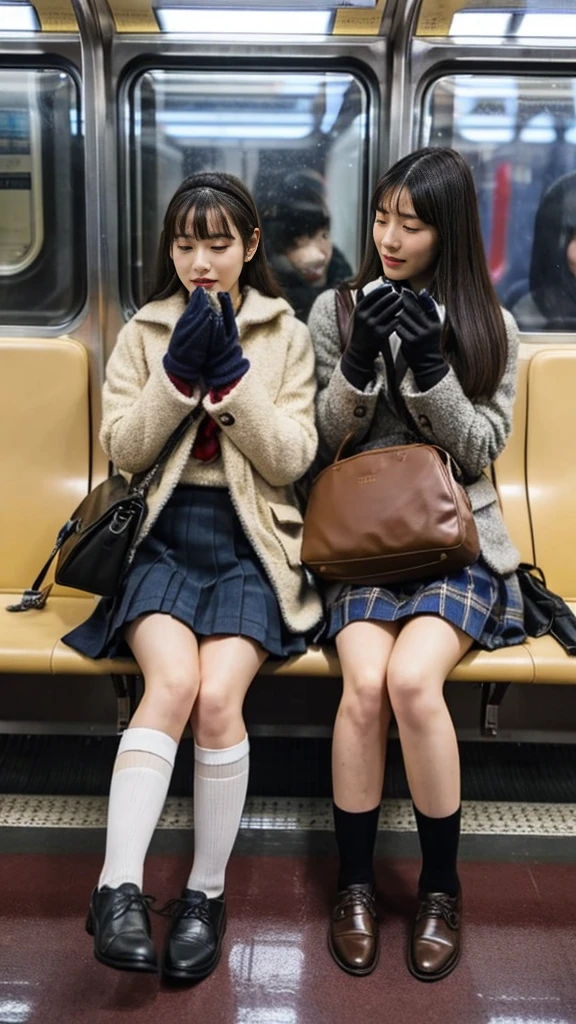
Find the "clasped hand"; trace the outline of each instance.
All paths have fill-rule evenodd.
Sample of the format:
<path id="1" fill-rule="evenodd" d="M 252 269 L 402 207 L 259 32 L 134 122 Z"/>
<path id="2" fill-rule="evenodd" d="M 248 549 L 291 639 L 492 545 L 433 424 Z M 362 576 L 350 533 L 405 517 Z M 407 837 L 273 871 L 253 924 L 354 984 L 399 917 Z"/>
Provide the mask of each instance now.
<path id="1" fill-rule="evenodd" d="M 360 289 L 351 324 L 350 336 L 342 360 L 342 371 L 353 386 L 363 390 L 373 376 L 375 359 L 389 336 L 396 328 L 398 317 L 402 308 L 402 298 L 388 283 L 373 290 L 365 297 Z"/>
<path id="2" fill-rule="evenodd" d="M 186 308 L 174 328 L 163 362 L 167 373 L 186 381 L 196 381 L 201 375 L 209 388 L 221 388 L 241 377 L 249 367 L 249 362 L 242 354 L 233 306 L 229 294 L 225 292 L 217 293 L 221 306 L 221 314 L 209 304 L 204 288 L 198 287 L 193 292 Z"/>
<path id="3" fill-rule="evenodd" d="M 402 305 L 396 330 L 401 342 L 401 350 L 406 362 L 415 375 L 417 383 L 425 388 L 437 378 L 441 379 L 444 370 L 448 369 L 441 350 L 441 342 L 442 324 L 439 317 L 436 305 L 427 291 L 422 289 L 417 296 L 410 290 L 403 288 L 401 293 Z"/>
<path id="4" fill-rule="evenodd" d="M 417 295 L 407 288 L 402 288 L 400 295 L 387 283 L 365 295 L 360 291 L 351 326 L 350 338 L 342 360 L 342 370 L 353 385 L 363 389 L 374 374 L 374 360 L 387 343 L 391 334 L 396 332 L 400 339 L 402 354 L 417 378 L 417 383 L 428 384 L 447 367 L 441 351 L 440 343 L 442 327 L 435 303 L 424 289 Z"/>

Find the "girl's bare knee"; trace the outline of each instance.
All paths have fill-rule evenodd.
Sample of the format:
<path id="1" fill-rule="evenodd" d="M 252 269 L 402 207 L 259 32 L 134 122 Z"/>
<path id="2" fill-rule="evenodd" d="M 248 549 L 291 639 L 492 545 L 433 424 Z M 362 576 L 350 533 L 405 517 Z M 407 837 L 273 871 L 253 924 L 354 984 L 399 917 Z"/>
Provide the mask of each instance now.
<path id="1" fill-rule="evenodd" d="M 442 690 L 438 686 L 436 680 L 427 668 L 416 660 L 403 662 L 396 664 L 392 661 L 389 667 L 387 680 L 389 699 L 398 724 L 414 728 L 425 728 L 433 720 L 434 716 L 444 705 Z"/>
<path id="2" fill-rule="evenodd" d="M 358 667 L 353 676 L 346 680 L 341 705 L 342 712 L 359 727 L 368 728 L 380 722 L 383 714 L 389 713 L 389 704 L 384 673 L 378 666 L 365 665 Z"/>
<path id="3" fill-rule="evenodd" d="M 176 719 L 183 718 L 184 722 L 190 716 L 197 693 L 197 682 L 191 674 L 185 671 L 177 669 L 172 669 L 165 672 L 161 678 L 149 682 L 145 680 L 145 694 L 149 703 L 161 705 L 163 711 Z"/>
<path id="4" fill-rule="evenodd" d="M 194 734 L 201 746 L 210 744 L 228 731 L 241 711 L 233 694 L 228 687 L 203 680 L 192 712 L 191 721 Z"/>

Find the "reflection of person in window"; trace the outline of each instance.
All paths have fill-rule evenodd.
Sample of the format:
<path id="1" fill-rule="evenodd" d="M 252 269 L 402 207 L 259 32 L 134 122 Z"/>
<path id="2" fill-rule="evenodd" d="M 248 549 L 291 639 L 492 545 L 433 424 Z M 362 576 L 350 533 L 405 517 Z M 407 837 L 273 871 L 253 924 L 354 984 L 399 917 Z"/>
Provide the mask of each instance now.
<path id="1" fill-rule="evenodd" d="M 513 307 L 513 313 L 521 328 L 528 330 L 576 330 L 576 173 L 570 173 L 561 178 L 551 186 L 542 199 L 536 215 L 530 271 L 530 291 Z"/>
<path id="2" fill-rule="evenodd" d="M 299 319 L 306 321 L 313 303 L 320 292 L 334 286 L 352 275 L 352 270 L 343 254 L 333 244 L 330 234 L 330 214 L 323 197 L 321 180 L 314 172 L 306 171 L 292 174 L 278 182 L 276 190 L 269 189 L 270 198 L 263 199 L 259 205 L 263 226 L 263 235 L 274 271 Z"/>

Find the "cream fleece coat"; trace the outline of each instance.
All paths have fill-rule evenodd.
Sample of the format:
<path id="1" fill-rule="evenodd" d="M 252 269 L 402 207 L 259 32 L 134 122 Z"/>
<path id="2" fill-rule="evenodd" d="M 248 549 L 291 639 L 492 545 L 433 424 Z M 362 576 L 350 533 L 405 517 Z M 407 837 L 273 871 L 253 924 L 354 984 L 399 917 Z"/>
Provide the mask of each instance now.
<path id="1" fill-rule="evenodd" d="M 319 622 L 322 612 L 320 598 L 300 563 L 302 520 L 291 485 L 308 470 L 316 454 L 314 355 L 307 328 L 295 318 L 286 300 L 266 297 L 248 287 L 237 320 L 242 349 L 250 362 L 250 368 L 235 388 L 217 404 L 198 390 L 189 398 L 181 394 L 169 380 L 161 363 L 175 325 L 186 305 L 184 291 L 164 300 L 148 303 L 122 328 L 108 364 L 103 393 L 103 419 L 99 438 L 106 453 L 120 470 L 130 475 L 151 467 L 171 433 L 187 413 L 199 405 L 221 426 L 220 439 L 222 458 L 231 499 L 247 536 L 264 567 L 277 596 L 286 626 L 294 632 L 306 632 Z M 138 544 L 149 532 L 184 473 L 202 416 L 191 425 L 168 461 L 156 488 L 148 494 L 148 513 L 139 536 Z"/>

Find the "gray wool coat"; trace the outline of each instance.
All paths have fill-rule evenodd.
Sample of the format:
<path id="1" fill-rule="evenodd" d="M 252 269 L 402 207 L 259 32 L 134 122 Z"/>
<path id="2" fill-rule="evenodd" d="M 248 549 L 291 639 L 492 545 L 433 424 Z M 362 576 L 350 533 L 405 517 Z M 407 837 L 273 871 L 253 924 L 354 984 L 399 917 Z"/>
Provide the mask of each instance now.
<path id="1" fill-rule="evenodd" d="M 517 326 L 511 314 L 503 309 L 508 345 L 508 356 L 504 374 L 493 397 L 487 401 L 472 401 L 467 398 L 452 367 L 440 382 L 424 393 L 417 388 L 411 369 L 407 370 L 400 387 L 405 403 L 423 438 L 445 449 L 455 460 L 470 483 L 466 487 L 475 517 L 483 558 L 496 573 L 507 574 L 518 568 L 519 556 L 508 535 L 494 487 L 486 472 L 505 447 L 511 428 L 516 382 L 519 339 Z M 390 405 L 384 363 L 380 355 L 376 362 L 376 377 L 362 392 L 357 389 L 343 376 L 340 363 L 341 349 L 334 290 L 321 293 L 312 308 L 308 325 L 315 349 L 318 386 L 317 403 L 317 420 L 322 456 L 326 462 L 332 458 L 349 431 L 356 431 L 356 445 L 389 445 L 407 443 L 407 430 Z"/>

